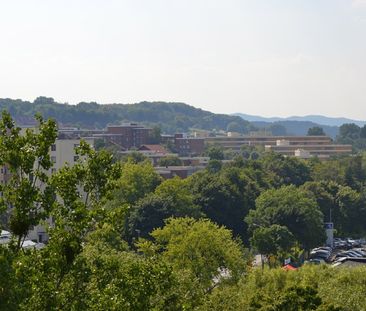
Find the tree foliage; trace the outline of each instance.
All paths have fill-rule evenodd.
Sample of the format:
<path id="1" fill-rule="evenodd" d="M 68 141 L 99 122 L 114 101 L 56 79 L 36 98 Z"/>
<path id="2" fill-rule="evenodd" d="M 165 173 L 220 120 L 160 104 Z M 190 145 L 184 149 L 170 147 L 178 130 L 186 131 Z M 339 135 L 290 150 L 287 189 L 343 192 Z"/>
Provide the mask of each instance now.
<path id="1" fill-rule="evenodd" d="M 202 212 L 210 219 L 217 223 L 226 227 L 233 231 L 235 235 L 239 235 L 246 241 L 246 226 L 243 220 L 250 209 L 254 207 L 256 195 L 258 191 L 255 183 L 237 168 L 228 168 L 216 173 L 211 173 L 208 171 L 196 173 L 190 180 L 195 204 L 201 207 Z"/>
<path id="2" fill-rule="evenodd" d="M 223 160 L 224 158 L 224 152 L 221 146 L 217 146 L 213 145 L 214 146 L 209 146 L 208 150 L 206 152 L 207 156 L 212 160 Z"/>
<path id="3" fill-rule="evenodd" d="M 169 133 L 186 132 L 191 128 L 210 130 L 214 129 L 219 130 L 226 130 L 229 124 L 233 122 L 237 123 L 240 127 L 242 133 L 248 133 L 254 126 L 240 117 L 221 114 L 216 114 L 181 103 L 153 102 L 142 102 L 135 104 L 105 104 L 101 105 L 94 102 L 87 103 L 83 102 L 76 105 L 70 105 L 55 102 L 53 98 L 39 97 L 33 102 L 29 102 L 20 100 L 0 99 L 0 110 L 8 110 L 15 119 L 27 124 L 35 122 L 33 117 L 36 113 L 40 113 L 46 118 L 53 118 L 65 125 L 74 126 L 78 125 L 83 128 L 104 128 L 109 124 L 116 124 L 127 120 L 131 122 L 138 122 L 153 127 L 152 142 L 157 143 L 160 139 L 160 130 Z"/>
<path id="4" fill-rule="evenodd" d="M 245 262 L 241 247 L 237 242 L 232 239 L 232 235 L 230 231 L 207 220 L 196 220 L 192 218 L 180 218 L 174 219 L 172 218 L 168 220 L 163 228 L 154 230 L 151 234 L 154 239 L 155 247 L 162 252 L 163 259 L 169 263 L 176 269 L 190 273 L 197 279 L 203 288 L 207 289 L 214 285 L 215 279 L 226 278 L 238 278 L 245 270 Z"/>
<path id="5" fill-rule="evenodd" d="M 310 136 L 324 136 L 326 135 L 322 127 L 316 126 L 314 127 L 312 127 L 308 129 L 307 135 Z"/>
<path id="6" fill-rule="evenodd" d="M 167 166 L 165 167 L 172 166 L 182 166 L 183 163 L 182 162 L 180 158 L 176 156 L 168 156 L 161 158 L 158 163 L 159 166 Z"/>
<path id="7" fill-rule="evenodd" d="M 287 228 L 302 245 L 305 249 L 309 249 L 323 243 L 325 239 L 325 235 L 323 229 L 323 215 L 318 208 L 315 200 L 307 195 L 308 194 L 292 185 L 290 186 L 285 186 L 275 190 L 273 189 L 263 192 L 256 201 L 256 209 L 250 211 L 246 219 L 250 230 L 254 231 L 256 226 L 269 226 L 275 224 L 287 227 Z"/>
<path id="8" fill-rule="evenodd" d="M 145 161 L 141 163 L 135 163 L 132 161 L 128 161 L 124 163 L 121 169 L 121 177 L 120 177 L 113 194 L 113 198 L 110 204 L 114 206 L 118 206 L 124 204 L 133 204 L 135 203 L 149 193 L 153 192 L 157 186 L 161 183 L 162 179 L 155 171 L 153 167 L 149 161 Z"/>
<path id="9" fill-rule="evenodd" d="M 253 248 L 257 250 L 261 254 L 269 256 L 277 256 L 286 253 L 288 253 L 295 242 L 295 239 L 293 235 L 288 229 L 287 227 L 275 224 L 268 227 L 259 227 L 254 229 L 252 237 L 250 242 Z"/>
<path id="10" fill-rule="evenodd" d="M 56 123 L 52 120 L 44 121 L 42 117 L 38 115 L 36 117 L 38 124 L 38 133 L 33 129 L 26 129 L 24 133 L 16 126 L 9 113 L 3 112 L 0 124 L 0 166 L 10 171 L 10 182 L 0 185 L 0 190 L 2 194 L 0 202 L 0 210 L 6 211 L 10 211 L 9 228 L 13 235 L 17 237 L 17 243 L 16 248 L 19 250 L 30 229 L 46 218 L 51 209 L 54 202 L 54 189 L 48 183 L 49 178 L 47 173 L 53 165 L 49 153 L 50 149 L 56 138 Z"/>
<path id="11" fill-rule="evenodd" d="M 156 188 L 155 192 L 146 196 L 135 204 L 131 209 L 127 218 L 128 234 L 129 239 L 141 237 L 147 238 L 152 231 L 163 226 L 164 224 L 164 220 L 170 217 L 183 217 L 185 216 L 198 217 L 202 215 L 198 206 L 194 204 L 193 196 L 190 192 L 187 180 L 183 180 L 178 177 L 165 181 Z"/>

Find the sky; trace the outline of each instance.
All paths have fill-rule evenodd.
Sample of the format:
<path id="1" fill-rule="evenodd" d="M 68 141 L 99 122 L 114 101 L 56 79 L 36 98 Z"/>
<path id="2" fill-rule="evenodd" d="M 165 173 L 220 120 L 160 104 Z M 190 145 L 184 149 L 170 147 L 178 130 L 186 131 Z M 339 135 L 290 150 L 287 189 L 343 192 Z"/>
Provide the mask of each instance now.
<path id="1" fill-rule="evenodd" d="M 134 103 L 142 101 L 166 101 L 183 102 L 212 112 L 229 113 L 238 112 L 266 116 L 283 116 L 317 114 L 347 117 L 366 120 L 366 0 L 117 0 L 0 0 L 0 98 L 18 98 L 32 101 L 39 96 L 53 97 L 57 101 L 73 104 L 83 101 L 95 101 L 99 103 Z"/>

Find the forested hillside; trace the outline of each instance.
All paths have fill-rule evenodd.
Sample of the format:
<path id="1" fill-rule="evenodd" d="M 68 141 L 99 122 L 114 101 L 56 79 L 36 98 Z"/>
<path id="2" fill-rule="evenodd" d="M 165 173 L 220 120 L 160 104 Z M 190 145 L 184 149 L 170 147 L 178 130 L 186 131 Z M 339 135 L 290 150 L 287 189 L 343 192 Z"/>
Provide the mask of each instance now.
<path id="1" fill-rule="evenodd" d="M 330 126 L 319 124 L 313 122 L 307 121 L 299 121 L 285 120 L 283 121 L 266 122 L 264 121 L 250 121 L 253 126 L 260 128 L 264 128 L 272 132 L 272 134 L 277 135 L 302 136 L 307 135 L 308 130 L 313 127 L 321 127 L 325 134 L 335 139 L 339 133 L 339 126 Z"/>
<path id="2" fill-rule="evenodd" d="M 29 102 L 20 100 L 4 99 L 0 99 L 0 109 L 9 111 L 14 118 L 20 123 L 29 123 L 33 122 L 33 117 L 35 113 L 39 112 L 46 118 L 52 117 L 65 126 L 76 126 L 86 128 L 103 128 L 110 123 L 119 123 L 124 121 L 139 122 L 148 125 L 159 125 L 164 132 L 171 133 L 184 131 L 185 132 L 192 128 L 211 130 L 226 130 L 230 127 L 242 133 L 248 133 L 252 127 L 250 123 L 237 116 L 232 116 L 221 114 L 216 114 L 181 103 L 153 102 L 143 102 L 135 104 L 110 104 L 100 105 L 94 102 L 90 103 L 83 102 L 76 105 L 63 104 L 55 102 L 52 98 L 39 97 L 33 102 Z"/>
<path id="3" fill-rule="evenodd" d="M 338 127 L 346 123 L 353 123 L 361 127 L 366 124 L 366 121 L 357 120 L 341 117 L 331 117 L 320 115 L 293 116 L 287 117 L 266 117 L 251 115 L 240 113 L 236 113 L 232 115 L 236 115 L 242 117 L 242 118 L 251 122 L 267 122 L 269 123 L 281 121 L 292 121 L 311 122 L 327 126 L 336 126 Z"/>

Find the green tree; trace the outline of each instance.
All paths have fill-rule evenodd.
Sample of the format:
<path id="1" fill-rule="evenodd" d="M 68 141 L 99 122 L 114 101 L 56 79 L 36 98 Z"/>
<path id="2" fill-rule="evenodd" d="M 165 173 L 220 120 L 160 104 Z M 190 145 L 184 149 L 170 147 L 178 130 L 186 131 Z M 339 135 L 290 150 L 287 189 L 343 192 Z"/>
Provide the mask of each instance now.
<path id="1" fill-rule="evenodd" d="M 301 186 L 300 189 L 310 192 L 314 196 L 312 196 L 317 202 L 318 207 L 322 212 L 324 216 L 324 222 L 335 221 L 335 223 L 338 223 L 339 217 L 339 208 L 337 205 L 337 194 L 339 191 L 341 186 L 336 183 L 332 181 L 329 182 L 325 181 L 308 182 Z"/>
<path id="2" fill-rule="evenodd" d="M 339 134 L 340 138 L 347 139 L 358 139 L 360 136 L 360 127 L 353 123 L 348 123 L 341 125 L 339 129 Z"/>
<path id="3" fill-rule="evenodd" d="M 281 268 L 275 269 L 253 269 L 239 282 L 235 285 L 215 288 L 210 296 L 207 296 L 204 302 L 197 310 L 252 310 L 250 311 L 259 310 L 263 311 L 274 310 L 278 311 L 297 310 L 337 311 L 346 310 L 362 310 L 365 299 L 361 290 L 359 290 L 363 279 L 352 282 L 352 289 L 348 288 L 341 291 L 348 279 L 356 274 L 355 269 L 335 269 L 324 266 L 305 266 L 295 272 L 285 271 Z M 365 269 L 360 270 L 356 269 L 359 273 Z"/>
<path id="4" fill-rule="evenodd" d="M 268 130 L 273 134 L 271 135 L 278 136 L 283 136 L 287 135 L 287 131 L 285 126 L 282 125 L 277 123 L 272 123 L 268 128 Z"/>
<path id="5" fill-rule="evenodd" d="M 295 311 L 302 310 L 317 310 L 321 306 L 322 302 L 321 298 L 318 295 L 316 288 L 309 286 L 304 287 L 302 286 L 296 285 L 289 288 L 281 295 L 276 303 L 275 302 L 274 309 L 277 310 Z"/>
<path id="6" fill-rule="evenodd" d="M 250 240 L 251 246 L 255 249 L 261 254 L 268 256 L 282 256 L 290 251 L 291 247 L 294 246 L 295 239 L 293 235 L 287 228 L 287 227 L 274 224 L 268 227 L 259 227 L 254 229 L 252 237 Z"/>
<path id="7" fill-rule="evenodd" d="M 127 161 L 121 168 L 122 172 L 121 176 L 116 186 L 116 190 L 114 191 L 112 200 L 107 204 L 110 206 L 119 206 L 123 204 L 135 204 L 138 200 L 142 198 L 149 193 L 153 192 L 157 186 L 161 183 L 162 179 L 155 171 L 151 163 L 147 161 L 140 163 L 135 163 L 131 161 Z"/>
<path id="8" fill-rule="evenodd" d="M 19 266 L 16 273 L 18 282 L 23 285 L 23 290 L 17 294 L 24 294 L 18 302 L 16 310 L 116 310 L 149 310 L 153 309 L 162 310 L 179 310 L 181 304 L 178 299 L 184 295 L 177 296 L 179 289 L 178 280 L 169 266 L 160 260 L 152 258 L 146 258 L 128 250 L 126 244 L 120 238 L 119 233 L 114 231 L 112 227 L 108 226 L 97 229 L 86 236 L 83 242 L 83 247 L 70 264 L 62 251 L 65 246 L 64 241 L 53 241 L 43 250 L 30 253 L 18 258 Z"/>
<path id="9" fill-rule="evenodd" d="M 314 199 L 309 197 L 305 191 L 298 189 L 294 186 L 285 186 L 278 189 L 267 190 L 260 195 L 256 201 L 256 209 L 250 211 L 246 219 L 250 231 L 253 232 L 256 226 L 269 226 L 275 224 L 287 227 L 301 245 L 308 250 L 323 243 L 325 239 L 323 227 L 323 215 L 319 209 Z"/>
<path id="10" fill-rule="evenodd" d="M 213 223 L 208 220 L 196 220 L 192 218 L 172 218 L 167 221 L 165 226 L 160 229 L 154 230 L 151 234 L 154 239 L 154 244 L 157 250 L 161 252 L 162 258 L 167 262 L 172 265 L 174 269 L 188 273 L 199 281 L 199 285 L 206 291 L 215 285 L 215 279 L 219 281 L 223 278 L 235 279 L 241 276 L 245 271 L 245 260 L 241 246 L 237 241 L 233 240 L 232 235 L 230 231 Z"/>
<path id="11" fill-rule="evenodd" d="M 310 169 L 304 161 L 297 159 L 293 157 L 285 157 L 279 154 L 273 153 L 268 153 L 259 160 L 259 164 L 263 167 L 260 168 L 267 174 L 267 178 L 270 183 L 275 187 L 279 187 L 283 185 L 288 185 L 293 184 L 298 186 L 310 180 Z"/>
<path id="12" fill-rule="evenodd" d="M 161 140 L 161 130 L 160 126 L 154 126 L 151 131 L 149 138 L 149 143 L 154 144 L 160 144 Z"/>
<path id="13" fill-rule="evenodd" d="M 307 134 L 309 136 L 324 136 L 326 135 L 322 127 L 316 126 L 309 128 Z"/>
<path id="14" fill-rule="evenodd" d="M 364 139 L 366 138 L 366 124 L 361 128 L 360 133 L 360 137 Z"/>
<path id="15" fill-rule="evenodd" d="M 155 193 L 158 196 L 164 199 L 171 199 L 178 213 L 182 215 L 188 212 L 193 209 L 194 209 L 199 207 L 195 206 L 193 200 L 194 200 L 193 195 L 191 192 L 189 180 L 180 178 L 176 176 L 176 177 L 164 181 L 156 188 Z"/>
<path id="16" fill-rule="evenodd" d="M 55 204 L 51 214 L 56 223 L 55 228 L 63 230 L 67 228 L 68 233 L 74 233 L 75 236 L 81 237 L 88 232 L 99 219 L 105 217 L 103 206 L 109 200 L 112 193 L 117 186 L 121 175 L 121 167 L 119 163 L 115 163 L 111 154 L 104 150 L 99 152 L 95 151 L 86 143 L 82 141 L 76 152 L 80 157 L 79 162 L 72 166 L 65 166 L 52 176 L 51 183 L 60 199 Z"/>
<path id="17" fill-rule="evenodd" d="M 315 181 L 332 181 L 336 183 L 343 184 L 345 183 L 345 168 L 342 164 L 341 166 L 340 160 L 337 160 L 331 159 L 327 161 L 319 161 L 315 163 L 312 164 L 311 171 L 311 179 Z"/>
<path id="18" fill-rule="evenodd" d="M 133 151 L 129 153 L 127 153 L 129 154 L 122 159 L 124 160 L 122 161 L 131 163 L 136 164 L 149 161 L 148 160 L 148 158 L 142 153 L 137 151 Z"/>
<path id="19" fill-rule="evenodd" d="M 18 280 L 16 276 L 16 268 L 14 264 L 15 260 L 18 259 L 19 253 L 18 254 L 9 248 L 2 245 L 0 245 L 0 310 L 10 310 L 8 311 L 18 310 L 18 304 L 22 301 L 22 297 L 18 294 L 20 292 L 15 289 L 22 287 L 22 284 L 18 284 Z"/>
<path id="20" fill-rule="evenodd" d="M 363 188 L 363 186 L 366 182 L 366 167 L 363 163 L 361 154 L 356 156 L 350 157 L 346 159 L 343 161 L 345 166 L 345 172 L 344 174 L 345 184 L 349 186 L 354 189 L 359 190 Z"/>
<path id="21" fill-rule="evenodd" d="M 182 217 L 186 216 L 197 217 L 201 216 L 200 208 L 194 204 L 193 197 L 190 191 L 188 181 L 177 177 L 165 181 L 157 187 L 154 193 L 147 196 L 135 204 L 130 211 L 128 218 L 129 238 L 135 238 L 142 237 L 147 238 L 154 229 L 162 227 L 164 224 L 164 220 L 170 217 Z"/>
<path id="22" fill-rule="evenodd" d="M 103 207 L 115 186 L 121 171 L 118 163 L 114 163 L 112 155 L 105 151 L 97 152 L 85 143 L 81 142 L 77 152 L 80 156 L 80 161 L 73 166 L 66 166 L 53 175 L 50 181 L 56 192 L 58 199 L 50 213 L 54 221 L 53 227 L 49 229 L 50 240 L 46 248 L 40 252 L 36 252 L 24 257 L 19 273 L 29 275 L 22 283 L 26 284 L 27 297 L 22 306 L 36 310 L 67 309 L 69 305 L 75 303 L 77 309 L 84 309 L 83 303 L 78 304 L 85 290 L 84 286 L 87 279 L 88 273 L 84 269 L 81 257 L 83 247 L 89 233 L 103 224 L 104 219 L 107 219 L 106 211 Z"/>
<path id="23" fill-rule="evenodd" d="M 84 310 L 180 310 L 180 298 L 177 294 L 178 290 L 178 281 L 171 268 L 160 260 L 147 258 L 137 255 L 136 253 L 113 247 L 108 243 L 98 241 L 92 236 L 85 246 L 80 258 L 84 265 L 83 269 L 89 275 L 81 299 L 85 305 Z M 74 308 L 79 310 L 77 303 Z M 120 241 L 117 245 L 121 245 Z"/>
<path id="24" fill-rule="evenodd" d="M 243 131 L 239 123 L 234 121 L 232 122 L 230 122 L 227 126 L 226 131 L 229 132 L 233 132 L 242 133 Z"/>
<path id="25" fill-rule="evenodd" d="M 324 221 L 327 222 L 331 221 L 333 222 L 338 235 L 349 236 L 357 236 L 361 235 L 366 231 L 366 227 L 362 220 L 366 214 L 366 210 L 364 206 L 364 196 L 360 193 L 347 186 L 343 186 L 332 182 L 326 182 L 309 182 L 304 184 L 301 188 L 311 193 L 313 197 L 317 202 L 320 209 L 324 215 Z"/>
<path id="26" fill-rule="evenodd" d="M 48 185 L 49 178 L 47 173 L 53 165 L 49 154 L 51 146 L 55 141 L 57 134 L 56 122 L 52 120 L 44 121 L 42 117 L 38 115 L 36 117 L 38 124 L 37 129 L 26 129 L 23 134 L 20 128 L 16 126 L 9 113 L 3 112 L 0 122 L 0 166 L 5 166 L 10 170 L 11 178 L 8 183 L 0 185 L 0 189 L 2 196 L 0 203 L 0 210 L 4 211 L 11 208 L 9 226 L 10 230 L 17 240 L 16 247 L 19 250 L 30 229 L 41 221 L 46 219 L 51 208 L 54 202 L 54 193 L 53 188 Z"/>
<path id="27" fill-rule="evenodd" d="M 168 156 L 161 158 L 158 163 L 159 166 L 182 166 L 182 162 L 180 158 L 176 156 Z"/>
<path id="28" fill-rule="evenodd" d="M 48 229 L 50 236 L 49 242 L 44 249 L 20 252 L 13 252 L 11 266 L 13 270 L 10 276 L 14 281 L 9 290 L 9 298 L 18 297 L 8 309 L 25 310 L 87 309 L 82 299 L 90 271 L 84 268 L 84 264 L 81 257 L 88 233 L 96 229 L 108 218 L 103 207 L 120 175 L 120 168 L 118 163 L 114 163 L 113 158 L 110 154 L 104 151 L 96 152 L 82 141 L 77 151 L 80 157 L 79 162 L 73 166 L 65 166 L 52 176 L 44 187 L 51 186 L 57 196 L 57 200 L 53 202 L 52 207 L 45 216 L 52 216 L 53 222 L 52 227 Z"/>
<path id="29" fill-rule="evenodd" d="M 223 160 L 224 158 L 224 154 L 223 149 L 219 146 L 210 146 L 206 152 L 208 157 L 212 160 Z"/>
<path id="30" fill-rule="evenodd" d="M 206 168 L 208 172 L 213 173 L 211 174 L 219 173 L 223 166 L 222 161 L 213 159 L 210 159 L 208 163 Z"/>
<path id="31" fill-rule="evenodd" d="M 336 224 L 340 234 L 345 234 L 349 235 L 362 236 L 366 231 L 366 226 L 363 220 L 366 215 L 365 201 L 365 197 L 361 194 L 354 190 L 349 187 L 341 187 L 338 192 L 336 200 L 339 207 L 339 218 Z"/>
<path id="32" fill-rule="evenodd" d="M 252 180 L 242 171 L 238 168 L 231 167 L 223 170 L 217 173 L 212 173 L 208 171 L 199 172 L 193 175 L 190 180 L 195 204 L 201 207 L 202 212 L 210 219 L 220 225 L 222 225 L 233 231 L 234 235 L 242 237 L 245 241 L 247 240 L 246 225 L 243 220 L 248 213 L 249 209 L 254 208 L 255 204 L 255 199 L 259 191 L 256 183 Z"/>

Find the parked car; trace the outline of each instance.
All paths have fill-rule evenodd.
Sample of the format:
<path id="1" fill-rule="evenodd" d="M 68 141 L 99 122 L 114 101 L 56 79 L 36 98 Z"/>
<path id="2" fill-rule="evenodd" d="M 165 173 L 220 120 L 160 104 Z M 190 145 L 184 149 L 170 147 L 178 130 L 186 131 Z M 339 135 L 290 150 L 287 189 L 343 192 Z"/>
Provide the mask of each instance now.
<path id="1" fill-rule="evenodd" d="M 350 252 L 359 256 L 359 257 L 363 257 L 364 255 L 364 253 L 362 252 L 357 251 L 357 250 L 352 249 L 348 251 Z"/>
<path id="2" fill-rule="evenodd" d="M 319 258 L 326 260 L 328 260 L 330 256 L 331 252 L 324 250 L 318 250 L 316 251 L 312 251 L 310 254 L 310 259 Z"/>
<path id="3" fill-rule="evenodd" d="M 335 257 L 337 258 L 346 257 L 358 258 L 356 257 L 363 257 L 358 254 L 350 251 L 344 251 L 346 252 L 342 252 L 338 253 Z"/>
<path id="4" fill-rule="evenodd" d="M 310 260 L 306 261 L 306 263 L 319 265 L 320 264 L 325 264 L 325 260 L 321 258 L 311 258 L 313 259 L 308 259 Z"/>
<path id="5" fill-rule="evenodd" d="M 348 242 L 351 246 L 352 247 L 357 247 L 361 246 L 358 240 L 353 239 L 351 238 L 347 238 L 346 242 L 347 240 L 347 244 Z"/>
<path id="6" fill-rule="evenodd" d="M 1 230 L 0 239 L 0 244 L 5 244 L 9 243 L 11 239 L 11 236 L 10 232 L 3 230 Z"/>
<path id="7" fill-rule="evenodd" d="M 359 254 L 361 255 L 359 256 L 366 257 L 366 252 L 362 250 L 353 248 L 352 247 L 351 252 L 353 252 Z"/>
<path id="8" fill-rule="evenodd" d="M 322 247 L 313 248 L 312 251 L 321 251 L 319 250 L 331 252 L 332 250 L 332 248 L 328 246 L 320 246 Z"/>

